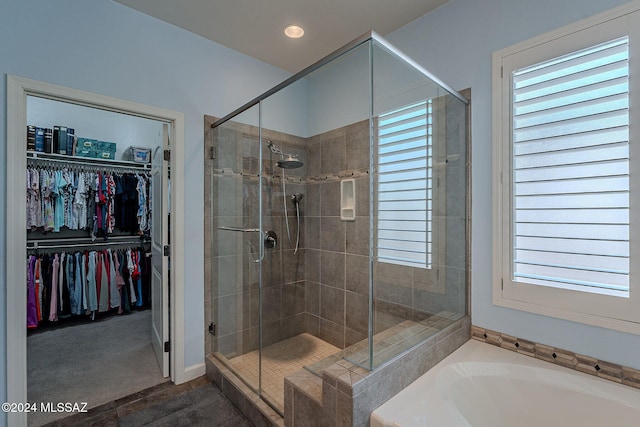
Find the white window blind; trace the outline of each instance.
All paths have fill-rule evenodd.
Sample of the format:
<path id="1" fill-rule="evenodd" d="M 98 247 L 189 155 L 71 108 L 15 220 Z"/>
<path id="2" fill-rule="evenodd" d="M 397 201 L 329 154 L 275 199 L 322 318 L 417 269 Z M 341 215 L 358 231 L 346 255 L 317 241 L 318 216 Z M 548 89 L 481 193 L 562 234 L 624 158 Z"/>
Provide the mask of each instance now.
<path id="1" fill-rule="evenodd" d="M 625 296 L 629 290 L 629 69 L 628 37 L 624 37 L 513 72 L 512 171 L 513 280 L 533 284 L 600 292 L 605 290 L 613 295 Z"/>
<path id="2" fill-rule="evenodd" d="M 431 99 L 380 115 L 378 121 L 378 186 L 377 253 L 379 261 L 415 267 L 427 268 L 431 267 L 432 217 L 432 106 Z"/>

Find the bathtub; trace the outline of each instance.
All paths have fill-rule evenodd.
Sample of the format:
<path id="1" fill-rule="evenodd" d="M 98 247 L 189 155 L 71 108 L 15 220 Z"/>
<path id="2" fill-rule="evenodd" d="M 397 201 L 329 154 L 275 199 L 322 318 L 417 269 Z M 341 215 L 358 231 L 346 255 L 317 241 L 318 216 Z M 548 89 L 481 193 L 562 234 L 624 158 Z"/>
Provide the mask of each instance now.
<path id="1" fill-rule="evenodd" d="M 640 426 L 640 390 L 546 362 L 474 340 L 470 340 L 371 414 L 370 427 L 392 427 L 418 426 L 422 427 L 485 426 L 497 427 L 556 426 L 590 426 L 597 427 Z"/>

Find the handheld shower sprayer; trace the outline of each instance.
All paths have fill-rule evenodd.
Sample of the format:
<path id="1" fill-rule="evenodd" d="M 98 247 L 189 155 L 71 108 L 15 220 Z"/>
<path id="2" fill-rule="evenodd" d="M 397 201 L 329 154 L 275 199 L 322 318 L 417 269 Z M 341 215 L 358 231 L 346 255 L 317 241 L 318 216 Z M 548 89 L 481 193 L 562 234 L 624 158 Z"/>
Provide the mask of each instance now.
<path id="1" fill-rule="evenodd" d="M 296 254 L 299 248 L 300 238 L 300 208 L 299 204 L 304 196 L 302 193 L 295 193 L 290 196 L 291 200 L 294 204 L 296 208 L 297 228 L 297 234 L 296 243 L 295 247 L 294 254 Z M 286 216 L 286 211 L 285 214 Z"/>

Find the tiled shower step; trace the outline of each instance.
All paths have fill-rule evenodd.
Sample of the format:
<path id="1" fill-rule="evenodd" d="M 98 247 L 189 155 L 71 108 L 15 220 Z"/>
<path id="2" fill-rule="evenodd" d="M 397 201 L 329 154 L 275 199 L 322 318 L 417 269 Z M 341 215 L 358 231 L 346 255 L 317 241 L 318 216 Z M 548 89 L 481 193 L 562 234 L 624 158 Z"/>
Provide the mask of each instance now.
<path id="1" fill-rule="evenodd" d="M 378 333 L 374 335 L 374 358 L 373 365 L 375 366 L 400 354 L 407 349 L 427 339 L 464 316 L 463 314 L 444 311 L 419 322 L 405 320 L 392 327 Z M 329 366 L 343 358 L 353 363 L 366 368 L 368 366 L 369 352 L 368 340 L 365 339 L 337 353 L 306 368 L 312 372 L 318 375 Z"/>

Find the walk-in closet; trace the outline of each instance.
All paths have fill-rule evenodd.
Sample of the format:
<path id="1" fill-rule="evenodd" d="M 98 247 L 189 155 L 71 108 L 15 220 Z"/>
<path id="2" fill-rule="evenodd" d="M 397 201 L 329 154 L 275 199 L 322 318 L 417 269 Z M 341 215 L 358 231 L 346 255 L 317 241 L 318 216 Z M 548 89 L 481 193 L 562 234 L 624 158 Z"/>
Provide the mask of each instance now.
<path id="1" fill-rule="evenodd" d="M 169 380 L 162 354 L 168 349 L 154 346 L 154 322 L 166 325 L 168 313 L 162 310 L 162 301 L 168 287 L 168 276 L 158 264 L 164 253 L 154 253 L 153 242 L 163 242 L 163 234 L 168 234 L 170 215 L 167 201 L 170 176 L 167 161 L 170 154 L 170 125 L 161 121 L 45 97 L 27 96 L 27 123 L 25 188 L 15 188 L 25 194 L 26 236 L 26 259 L 27 397 L 28 402 L 86 402 L 86 408 L 93 408 Z M 41 425 L 70 414 L 41 412 L 28 415 L 28 425 Z"/>

